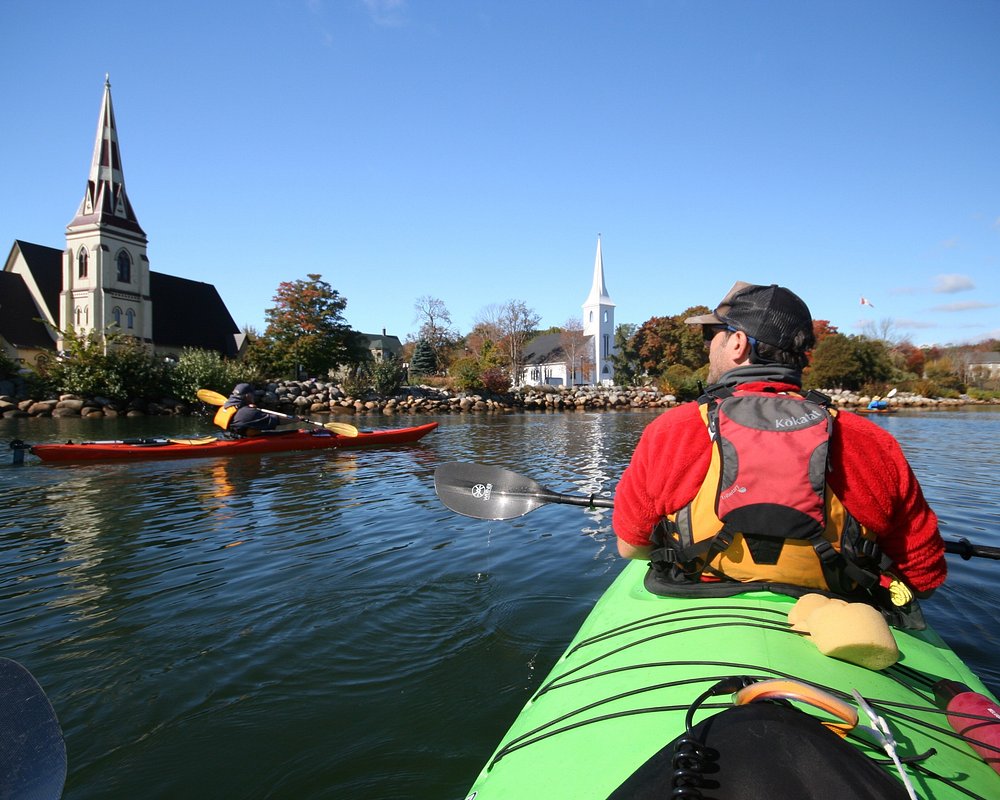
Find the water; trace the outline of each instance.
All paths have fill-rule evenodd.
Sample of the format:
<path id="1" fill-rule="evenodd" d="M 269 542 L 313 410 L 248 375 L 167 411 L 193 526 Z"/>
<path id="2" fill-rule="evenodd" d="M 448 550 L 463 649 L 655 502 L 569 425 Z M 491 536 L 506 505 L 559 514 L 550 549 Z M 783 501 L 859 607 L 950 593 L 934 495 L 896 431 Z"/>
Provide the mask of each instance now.
<path id="1" fill-rule="evenodd" d="M 353 798 L 362 800 L 460 798 L 519 709 L 556 659 L 593 603 L 620 569 L 608 512 L 550 505 L 511 522 L 480 522 L 452 514 L 433 495 L 433 469 L 444 460 L 475 461 L 514 469 L 558 491 L 610 495 L 651 412 L 440 417 L 441 427 L 417 445 L 366 451 L 325 452 L 129 464 L 45 465 L 28 455 L 24 467 L 0 466 L 0 654 L 25 664 L 44 686 L 65 730 L 70 770 L 64 798 Z M 966 411 L 900 415 L 876 420 L 900 439 L 948 536 L 998 546 L 1000 412 Z M 994 690 L 1000 690 L 998 561 L 953 559 L 947 584 L 924 607 L 932 623 Z M 136 420 L 0 420 L 0 443 L 16 437 L 32 442 L 207 431 L 206 420 L 160 418 Z M 413 425 L 426 417 L 366 419 L 379 426 Z"/>

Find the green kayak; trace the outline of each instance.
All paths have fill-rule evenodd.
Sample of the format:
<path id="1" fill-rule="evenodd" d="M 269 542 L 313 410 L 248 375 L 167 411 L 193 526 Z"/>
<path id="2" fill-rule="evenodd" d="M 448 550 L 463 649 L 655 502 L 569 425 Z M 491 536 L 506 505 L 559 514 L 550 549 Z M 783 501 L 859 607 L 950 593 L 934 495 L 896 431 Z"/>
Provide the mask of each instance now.
<path id="1" fill-rule="evenodd" d="M 811 595 L 797 608 L 795 629 L 788 620 L 796 599 L 759 588 L 726 597 L 662 596 L 646 589 L 646 563 L 629 562 L 589 614 L 575 638 L 516 720 L 473 784 L 466 800 L 701 800 L 852 800 L 1000 798 L 1000 715 L 1000 707 L 981 682 L 933 630 L 890 630 L 872 607 Z M 609 497 L 560 494 L 508 469 L 452 461 L 435 468 L 435 490 L 444 504 L 457 513 L 483 520 L 512 519 L 551 503 L 612 509 Z M 1000 548 L 946 540 L 946 552 L 1000 560 Z M 830 603 L 842 605 L 824 618 L 841 620 L 833 625 L 816 621 Z M 823 641 L 833 631 L 847 647 L 827 646 Z M 798 631 L 803 620 L 813 635 Z"/>
<path id="2" fill-rule="evenodd" d="M 645 762 L 686 730 L 686 716 L 696 699 L 720 680 L 734 675 L 759 679 L 792 678 L 859 706 L 853 689 L 886 722 L 916 798 L 1000 798 L 1000 776 L 952 728 L 934 698 L 933 684 L 947 678 L 989 696 L 982 683 L 932 630 L 892 631 L 902 656 L 895 665 L 878 672 L 822 655 L 809 637 L 792 630 L 786 619 L 795 599 L 761 590 L 723 598 L 681 598 L 653 595 L 643 586 L 646 564 L 632 561 L 624 569 L 595 606 L 571 644 L 516 720 L 473 784 L 467 800 L 606 799 L 630 779 Z M 879 743 L 855 730 L 842 740 L 884 764 L 883 769 L 901 782 L 896 768 Z M 733 705 L 729 695 L 703 701 L 692 717 L 695 723 Z M 823 710 L 793 701 L 788 704 L 821 719 L 831 720 Z M 670 796 L 669 786 L 660 796 Z"/>

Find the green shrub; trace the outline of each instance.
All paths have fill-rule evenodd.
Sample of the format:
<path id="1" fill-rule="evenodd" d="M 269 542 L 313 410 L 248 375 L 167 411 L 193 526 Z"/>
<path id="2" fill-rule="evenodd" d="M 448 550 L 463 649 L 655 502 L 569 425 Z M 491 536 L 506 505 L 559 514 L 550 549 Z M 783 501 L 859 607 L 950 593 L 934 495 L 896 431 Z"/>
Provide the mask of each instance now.
<path id="1" fill-rule="evenodd" d="M 377 361 L 370 366 L 370 375 L 371 385 L 377 395 L 382 396 L 390 396 L 396 394 L 399 390 L 405 377 L 405 369 L 402 364 L 394 358 L 388 356 L 381 361 Z"/>
<path id="2" fill-rule="evenodd" d="M 63 334 L 64 352 L 61 356 L 45 354 L 39 357 L 35 367 L 40 383 L 47 391 L 71 393 L 88 397 L 104 396 L 117 401 L 160 397 L 165 393 L 167 382 L 166 363 L 152 356 L 141 342 L 134 338 L 111 333 L 104 337 L 97 333 L 77 334 L 72 329 Z"/>
<path id="3" fill-rule="evenodd" d="M 453 380 L 457 390 L 467 392 L 483 388 L 481 378 L 482 372 L 478 359 L 470 356 L 457 359 L 451 364 L 450 376 Z"/>
<path id="4" fill-rule="evenodd" d="M 169 371 L 169 388 L 171 393 L 180 400 L 195 401 L 198 389 L 206 388 L 226 395 L 239 382 L 256 383 L 260 377 L 252 365 L 225 359 L 217 352 L 186 347 L 181 353 L 179 360 Z"/>
<path id="5" fill-rule="evenodd" d="M 349 396 L 355 398 L 362 397 L 370 391 L 372 384 L 371 371 L 369 365 L 365 364 L 361 364 L 346 371 L 345 375 L 340 382 L 341 389 Z"/>

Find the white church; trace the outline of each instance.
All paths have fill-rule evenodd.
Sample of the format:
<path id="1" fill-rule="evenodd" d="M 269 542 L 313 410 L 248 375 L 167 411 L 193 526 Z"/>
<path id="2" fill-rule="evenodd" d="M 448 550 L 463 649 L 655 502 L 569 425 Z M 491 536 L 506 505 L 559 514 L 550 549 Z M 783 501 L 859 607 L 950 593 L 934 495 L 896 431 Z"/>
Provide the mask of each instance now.
<path id="1" fill-rule="evenodd" d="M 16 239 L 0 273 L 0 348 L 12 359 L 32 365 L 41 352 L 63 350 L 61 331 L 73 330 L 80 333 L 112 329 L 141 340 L 156 354 L 175 359 L 184 348 L 212 349 L 229 358 L 238 354 L 243 338 L 214 285 L 152 271 L 147 253 L 148 241 L 126 191 L 117 129 L 112 104 L 110 82 L 106 77 L 88 178 L 80 206 L 65 230 L 65 247 L 55 248 Z"/>
<path id="2" fill-rule="evenodd" d="M 591 290 L 582 306 L 582 336 L 575 337 L 566 333 L 546 334 L 535 338 L 526 345 L 524 352 L 524 369 L 520 385 L 572 386 L 577 385 L 612 385 L 614 381 L 614 369 L 611 358 L 614 353 L 614 317 L 615 305 L 608 293 L 605 281 L 600 235 L 597 244 Z"/>

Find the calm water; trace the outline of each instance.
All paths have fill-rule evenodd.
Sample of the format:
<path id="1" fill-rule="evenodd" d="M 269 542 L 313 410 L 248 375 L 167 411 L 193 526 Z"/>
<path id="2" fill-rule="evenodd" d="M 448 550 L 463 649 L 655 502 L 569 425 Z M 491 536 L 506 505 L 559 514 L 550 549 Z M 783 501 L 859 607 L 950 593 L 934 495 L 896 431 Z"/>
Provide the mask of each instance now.
<path id="1" fill-rule="evenodd" d="M 32 455 L 18 468 L 0 451 L 0 654 L 25 664 L 45 688 L 65 730 L 70 769 L 65 798 L 351 798 L 358 800 L 460 798 L 510 722 L 619 568 L 608 513 L 551 505 L 512 522 L 482 522 L 455 516 L 433 494 L 433 467 L 446 460 L 476 461 L 515 469 L 558 491 L 611 494 L 640 432 L 654 415 L 633 413 L 440 417 L 441 427 L 418 445 L 376 450 L 64 467 L 40 464 Z M 947 535 L 1000 546 L 1000 412 L 973 410 L 878 419 L 902 442 Z M 1000 689 L 1000 561 L 954 559 L 948 583 L 924 608 L 932 623 L 995 691 Z M 205 420 L 0 420 L 0 443 L 16 437 L 32 442 L 206 431 Z M 422 417 L 369 419 L 366 423 L 393 427 L 427 420 Z"/>

